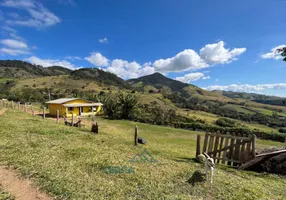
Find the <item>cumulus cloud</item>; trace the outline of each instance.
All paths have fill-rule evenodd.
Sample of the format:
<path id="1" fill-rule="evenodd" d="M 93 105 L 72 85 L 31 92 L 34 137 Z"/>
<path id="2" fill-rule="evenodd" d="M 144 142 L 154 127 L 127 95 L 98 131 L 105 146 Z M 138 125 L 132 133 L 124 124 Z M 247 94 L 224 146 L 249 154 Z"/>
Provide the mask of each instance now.
<path id="1" fill-rule="evenodd" d="M 187 49 L 179 53 L 172 57 L 164 59 L 159 59 L 153 62 L 154 63 L 148 62 L 142 65 L 134 61 L 130 62 L 120 59 L 116 59 L 111 61 L 99 53 L 92 53 L 91 56 L 84 58 L 94 65 L 98 67 L 106 67 L 106 71 L 107 70 L 114 73 L 123 78 L 134 78 L 154 73 L 156 71 L 165 74 L 169 72 L 173 72 L 192 71 L 207 68 L 213 65 L 218 64 L 222 64 L 229 63 L 237 59 L 238 56 L 246 51 L 246 48 L 235 48 L 231 50 L 224 47 L 224 41 L 219 42 L 214 44 L 209 44 L 204 47 L 200 50 L 200 55 L 195 51 L 191 49 Z M 203 73 L 192 73 L 186 75 L 182 77 L 176 77 L 184 82 L 194 81 L 198 75 Z M 198 79 L 208 79 L 211 77 L 202 75 Z M 196 74 L 196 77 L 193 75 Z"/>
<path id="2" fill-rule="evenodd" d="M 286 83 L 280 83 L 276 84 L 259 84 L 255 85 L 243 84 L 234 84 L 223 86 L 217 85 L 209 86 L 205 88 L 204 89 L 212 91 L 213 90 L 223 90 L 227 91 L 244 92 L 252 92 L 263 91 L 267 89 L 286 89 Z"/>
<path id="3" fill-rule="evenodd" d="M 89 61 L 92 64 L 98 67 L 105 67 L 109 65 L 109 60 L 100 53 L 96 52 L 93 52 L 89 57 L 85 57 L 85 60 Z"/>
<path id="4" fill-rule="evenodd" d="M 10 48 L 21 49 L 28 49 L 28 45 L 25 43 L 21 41 L 12 39 L 3 39 L 5 40 L 0 40 L 0 43 Z"/>
<path id="5" fill-rule="evenodd" d="M 165 59 L 161 59 L 157 60 L 153 63 L 153 65 L 156 71 L 164 72 L 177 71 L 177 72 L 181 71 L 192 70 L 196 70 L 208 67 L 208 64 L 203 61 L 200 57 L 195 51 L 191 49 L 187 49 L 179 53 L 173 57 Z"/>
<path id="6" fill-rule="evenodd" d="M 227 49 L 223 46 L 225 45 L 223 41 L 220 41 L 220 42 L 213 44 L 208 44 L 200 50 L 200 55 L 203 60 L 210 65 L 220 64 L 224 64 L 232 62 L 232 61 L 237 59 L 237 57 L 246 51 L 246 48 L 235 48 L 231 50 L 229 49 Z"/>
<path id="7" fill-rule="evenodd" d="M 170 58 L 157 60 L 153 63 L 153 67 L 154 67 L 156 71 L 162 72 L 187 71 L 197 70 L 210 67 L 210 66 L 218 64 L 224 64 L 229 63 L 237 59 L 237 57 L 246 51 L 246 48 L 235 48 L 231 50 L 224 47 L 225 43 L 221 41 L 213 44 L 208 44 L 204 47 L 200 49 L 200 54 L 191 49 L 187 49 Z"/>
<path id="8" fill-rule="evenodd" d="M 182 82 L 187 83 L 188 83 L 201 79 L 209 79 L 210 77 L 211 76 L 206 76 L 202 73 L 198 72 L 197 73 L 193 73 L 185 74 L 184 76 L 180 77 L 176 77 L 175 79 Z"/>
<path id="9" fill-rule="evenodd" d="M 60 66 L 74 70 L 75 69 L 82 68 L 77 66 L 76 66 L 68 61 L 64 60 L 60 60 L 46 59 L 42 59 L 38 57 L 34 56 L 32 56 L 26 59 L 26 60 L 34 64 L 43 66 L 44 67 L 56 66 Z"/>
<path id="10" fill-rule="evenodd" d="M 106 38 L 101 39 L 97 40 L 101 43 L 103 43 L 107 44 L 108 43 L 108 39 Z"/>
<path id="11" fill-rule="evenodd" d="M 26 11 L 29 15 L 22 16 L 18 15 L 17 18 L 15 15 L 6 20 L 6 23 L 10 25 L 18 25 L 32 27 L 41 28 L 51 26 L 56 24 L 60 22 L 60 18 L 55 15 L 55 14 L 51 12 L 39 2 L 34 0 L 4 0 L 0 5 L 3 6 L 12 8 L 19 9 Z"/>
<path id="12" fill-rule="evenodd" d="M 111 64 L 106 69 L 106 70 L 115 74 L 125 79 L 132 78 L 138 78 L 139 76 L 143 76 L 151 74 L 155 72 L 153 67 L 147 65 L 143 66 L 134 61 L 133 62 L 129 62 L 125 60 L 117 59 L 116 59 L 111 62 Z"/>
<path id="13" fill-rule="evenodd" d="M 273 59 L 277 60 L 282 59 L 282 57 L 278 52 L 277 54 L 277 49 L 279 49 L 285 47 L 286 47 L 286 45 L 281 45 L 277 46 L 271 49 L 271 51 L 267 53 L 263 54 L 262 54 L 259 56 L 263 59 Z"/>

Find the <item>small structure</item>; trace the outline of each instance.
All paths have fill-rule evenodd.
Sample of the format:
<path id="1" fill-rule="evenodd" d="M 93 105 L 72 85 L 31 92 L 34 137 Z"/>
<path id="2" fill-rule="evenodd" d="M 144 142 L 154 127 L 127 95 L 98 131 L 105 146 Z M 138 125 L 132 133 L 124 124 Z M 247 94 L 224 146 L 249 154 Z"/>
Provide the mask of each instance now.
<path id="1" fill-rule="evenodd" d="M 101 110 L 103 105 L 102 103 L 96 103 L 86 100 L 78 98 L 62 98 L 60 99 L 54 100 L 46 102 L 48 105 L 50 113 L 50 115 L 55 116 L 57 116 L 57 110 L 59 110 L 59 116 L 62 117 L 71 117 L 72 115 L 77 116 L 89 116 L 98 114 Z"/>

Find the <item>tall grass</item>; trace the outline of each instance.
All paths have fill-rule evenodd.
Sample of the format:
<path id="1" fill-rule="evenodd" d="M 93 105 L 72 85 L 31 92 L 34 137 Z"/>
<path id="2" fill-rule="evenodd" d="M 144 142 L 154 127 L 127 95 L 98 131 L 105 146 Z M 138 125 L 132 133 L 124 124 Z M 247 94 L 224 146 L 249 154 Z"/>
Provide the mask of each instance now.
<path id="1" fill-rule="evenodd" d="M 44 120 L 36 116 L 8 109 L 4 115 L 0 116 L 0 164 L 19 170 L 24 177 L 32 178 L 40 188 L 58 199 L 179 199 L 283 199 L 286 194 L 285 188 L 286 180 L 274 175 L 259 174 L 253 172 L 239 171 L 223 166 L 218 166 L 215 171 L 213 188 L 209 183 L 203 183 L 192 186 L 186 182 L 195 170 L 200 169 L 204 166 L 191 160 L 195 155 L 196 132 L 118 120 L 107 120 L 103 118 L 95 118 L 99 125 L 99 135 L 90 134 L 89 128 L 84 129 L 72 128 L 48 119 Z M 154 163 L 130 163 L 129 160 L 135 155 L 141 152 L 145 147 L 158 162 Z M 105 174 L 103 170 L 105 166 L 122 166 L 133 167 L 135 174 Z M 134 147 L 133 142 L 134 126 L 139 125 L 139 135 L 147 140 L 147 145 Z M 284 144 L 282 143 L 262 143 L 263 146 Z"/>

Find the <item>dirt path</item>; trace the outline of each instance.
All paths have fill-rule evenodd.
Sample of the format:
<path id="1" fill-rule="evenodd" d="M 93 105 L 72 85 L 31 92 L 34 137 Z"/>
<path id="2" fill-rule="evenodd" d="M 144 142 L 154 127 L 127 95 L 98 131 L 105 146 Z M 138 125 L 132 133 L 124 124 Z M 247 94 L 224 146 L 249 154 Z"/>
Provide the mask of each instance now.
<path id="1" fill-rule="evenodd" d="M 18 175 L 18 174 L 10 170 L 3 168 L 5 167 L 0 167 L 0 185 L 16 199 L 14 200 L 52 200 L 52 198 L 45 194 L 39 191 L 39 189 L 34 186 L 31 180 L 27 179 L 21 179 Z"/>
<path id="2" fill-rule="evenodd" d="M 15 172 L 14 171 L 0 166 L 0 187 L 2 187 L 11 195 L 16 199 L 14 200 L 51 200 L 53 199 L 46 194 L 45 194 L 39 191 L 39 189 L 35 186 L 31 180 L 27 179 L 23 179 Z M 0 110 L 0 115 L 4 114 L 6 110 L 4 110 L 6 109 Z"/>

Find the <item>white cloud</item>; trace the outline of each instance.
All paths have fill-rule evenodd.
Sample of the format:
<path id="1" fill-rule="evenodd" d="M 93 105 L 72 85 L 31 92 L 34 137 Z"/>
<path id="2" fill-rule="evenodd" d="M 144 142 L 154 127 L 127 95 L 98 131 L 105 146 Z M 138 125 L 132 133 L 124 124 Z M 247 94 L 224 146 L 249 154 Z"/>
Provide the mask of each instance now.
<path id="1" fill-rule="evenodd" d="M 41 28 L 51 26 L 56 24 L 60 22 L 61 21 L 55 14 L 51 12 L 40 3 L 38 1 L 32 0 L 4 0 L 0 5 L 7 7 L 11 7 L 12 8 L 25 10 L 29 15 L 23 16 L 18 15 L 15 19 L 15 15 L 11 17 L 12 18 L 6 20 L 6 23 L 12 25 L 18 25 L 32 27 Z"/>
<path id="2" fill-rule="evenodd" d="M 285 47 L 286 47 L 286 45 L 281 45 L 277 46 L 271 49 L 271 51 L 267 53 L 263 54 L 262 54 L 259 56 L 263 59 L 276 59 L 274 60 L 282 59 L 282 57 L 278 52 L 277 54 L 277 49 L 279 49 Z"/>
<path id="3" fill-rule="evenodd" d="M 101 39 L 97 40 L 101 43 L 103 43 L 107 44 L 108 43 L 108 39 L 106 38 Z"/>
<path id="4" fill-rule="evenodd" d="M 220 42 L 212 44 L 208 44 L 204 47 L 200 49 L 200 55 L 203 60 L 210 65 L 220 64 L 224 64 L 232 62 L 232 61 L 237 59 L 237 57 L 246 51 L 246 48 L 235 48 L 231 50 L 225 48 L 224 45 L 225 45 L 223 41 L 220 41 Z"/>
<path id="5" fill-rule="evenodd" d="M 73 7 L 77 6 L 76 2 L 73 0 L 58 0 L 58 3 L 68 5 L 75 6 Z"/>
<path id="6" fill-rule="evenodd" d="M 106 70 L 115 74 L 125 79 L 134 78 L 138 78 L 138 77 L 147 75 L 151 74 L 155 72 L 153 67 L 147 65 L 143 66 L 134 61 L 133 62 L 129 62 L 124 60 L 118 59 L 116 59 L 111 62 L 110 66 L 106 68 Z"/>
<path id="7" fill-rule="evenodd" d="M 0 40 L 0 43 L 10 48 L 17 49 L 28 49 L 28 45 L 25 43 L 21 41 L 12 39 L 3 39 L 5 40 Z"/>
<path id="8" fill-rule="evenodd" d="M 209 86 L 205 88 L 204 89 L 212 91 L 213 90 L 223 90 L 228 91 L 245 92 L 252 92 L 263 91 L 267 89 L 286 89 L 286 83 L 280 83 L 276 84 L 259 84 L 255 85 L 243 84 L 234 84 L 223 86 L 217 85 Z"/>
<path id="9" fill-rule="evenodd" d="M 67 56 L 64 58 L 72 61 L 77 60 L 82 60 L 82 58 L 78 56 Z"/>
<path id="10" fill-rule="evenodd" d="M 173 57 L 165 59 L 161 59 L 157 60 L 153 63 L 153 67 L 154 67 L 156 71 L 163 72 L 172 72 L 177 71 L 177 72 L 181 71 L 192 70 L 196 70 L 206 68 L 208 67 L 208 64 L 203 61 L 200 57 L 194 50 L 190 49 L 186 49 Z"/>
<path id="11" fill-rule="evenodd" d="M 208 79 L 211 77 L 209 76 L 204 76 L 204 74 L 199 72 L 195 73 L 191 73 L 183 75 L 185 76 L 180 77 L 176 77 L 175 79 L 182 82 L 187 83 L 188 83 L 201 79 Z"/>
<path id="12" fill-rule="evenodd" d="M 134 61 L 130 62 L 120 59 L 116 59 L 111 61 L 99 53 L 92 53 L 89 57 L 84 58 L 97 67 L 106 67 L 106 71 L 107 70 L 114 73 L 123 78 L 134 78 L 154 73 L 156 71 L 165 74 L 169 72 L 173 72 L 192 71 L 207 68 L 213 65 L 218 64 L 223 64 L 233 62 L 231 61 L 236 60 L 239 55 L 246 51 L 246 48 L 235 48 L 231 50 L 224 48 L 224 43 L 225 42 L 221 41 L 215 44 L 211 44 L 207 45 L 201 49 L 200 54 L 191 49 L 187 49 L 181 52 L 170 58 L 164 59 L 159 59 L 153 62 L 154 63 L 148 62 L 142 65 Z M 177 78 L 185 82 L 189 82 L 195 79 L 193 75 L 197 73 L 192 73 L 188 76 L 178 77 Z M 200 78 L 204 79 L 208 79 L 211 77 L 202 75 Z"/>
<path id="13" fill-rule="evenodd" d="M 163 72 L 186 71 L 198 70 L 200 69 L 207 68 L 213 65 L 220 64 L 224 64 L 229 63 L 237 59 L 237 57 L 246 51 L 246 48 L 235 48 L 231 50 L 225 48 L 224 45 L 225 45 L 223 41 L 212 44 L 208 44 L 204 47 L 200 49 L 200 54 L 191 49 L 187 49 L 170 58 L 157 60 L 153 63 L 153 67 L 154 67 L 156 71 Z"/>
<path id="14" fill-rule="evenodd" d="M 0 4 L 3 6 L 17 8 L 30 8 L 35 7 L 34 2 L 31 0 L 5 0 Z"/>
<path id="15" fill-rule="evenodd" d="M 89 57 L 85 57 L 85 60 L 89 61 L 92 64 L 98 67 L 101 67 L 108 66 L 109 62 L 109 60 L 105 57 L 101 55 L 101 54 L 97 52 L 93 52 Z"/>
<path id="16" fill-rule="evenodd" d="M 64 60 L 60 60 L 46 59 L 42 59 L 35 56 L 32 56 L 26 59 L 26 60 L 34 64 L 43 66 L 44 67 L 56 66 L 60 66 L 74 70 L 75 69 L 82 68 L 77 66 L 76 66 L 68 61 Z"/>
<path id="17" fill-rule="evenodd" d="M 14 56 L 22 54 L 30 54 L 30 52 L 28 50 L 24 49 L 17 49 L 5 48 L 6 47 L 0 49 L 1 54 L 2 53 L 12 55 Z"/>
<path id="18" fill-rule="evenodd" d="M 14 29 L 8 26 L 4 26 L 3 28 L 2 26 L 2 29 L 10 33 L 16 33 L 18 32 Z"/>

